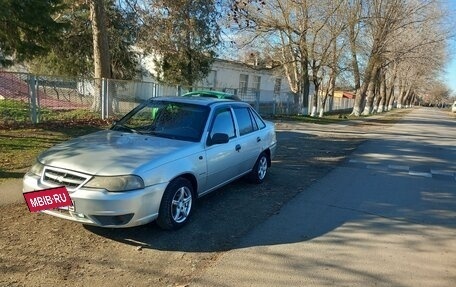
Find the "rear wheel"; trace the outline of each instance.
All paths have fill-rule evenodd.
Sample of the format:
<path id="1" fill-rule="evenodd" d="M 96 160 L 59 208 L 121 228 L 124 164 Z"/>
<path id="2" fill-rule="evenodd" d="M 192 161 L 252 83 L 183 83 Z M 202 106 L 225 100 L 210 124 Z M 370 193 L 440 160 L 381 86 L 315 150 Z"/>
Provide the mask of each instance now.
<path id="1" fill-rule="evenodd" d="M 258 184 L 263 182 L 266 176 L 268 167 L 268 157 L 266 153 L 261 153 L 256 162 L 250 174 L 249 175 L 249 179 L 251 182 L 258 183 Z"/>
<path id="2" fill-rule="evenodd" d="M 165 191 L 160 205 L 159 214 L 157 220 L 157 224 L 162 228 L 168 230 L 173 230 L 182 227 L 187 222 L 192 211 L 194 198 L 193 195 L 193 188 L 190 182 L 184 178 L 177 178 L 170 182 Z"/>

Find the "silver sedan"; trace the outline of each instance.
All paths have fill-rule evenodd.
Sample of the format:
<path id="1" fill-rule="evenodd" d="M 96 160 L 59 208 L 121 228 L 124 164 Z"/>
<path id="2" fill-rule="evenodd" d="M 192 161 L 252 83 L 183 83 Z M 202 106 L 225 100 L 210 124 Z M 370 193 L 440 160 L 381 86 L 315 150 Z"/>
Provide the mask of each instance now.
<path id="1" fill-rule="evenodd" d="M 151 99 L 135 108 L 109 129 L 84 136 L 59 144 L 42 153 L 24 177 L 23 192 L 66 186 L 74 205 L 65 208 L 42 211 L 51 215 L 85 224 L 107 227 L 129 227 L 145 224 L 154 220 L 164 229 L 176 229 L 185 224 L 192 212 L 196 199 L 232 181 L 244 176 L 256 183 L 263 183 L 276 151 L 276 137 L 274 125 L 262 119 L 252 107 L 245 102 L 207 98 L 168 97 Z"/>

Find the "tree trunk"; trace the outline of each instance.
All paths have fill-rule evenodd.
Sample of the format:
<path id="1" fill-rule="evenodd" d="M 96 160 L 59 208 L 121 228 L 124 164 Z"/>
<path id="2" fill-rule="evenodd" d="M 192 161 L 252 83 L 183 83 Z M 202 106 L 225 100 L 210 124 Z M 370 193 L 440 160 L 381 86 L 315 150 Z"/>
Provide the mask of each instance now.
<path id="1" fill-rule="evenodd" d="M 364 73 L 364 80 L 360 87 L 356 92 L 355 100 L 353 109 L 351 114 L 355 116 L 360 116 L 362 106 L 366 98 L 366 93 L 368 89 L 370 83 L 373 79 L 372 78 L 376 64 L 376 61 L 374 57 L 369 57 L 369 61 Z"/>
<path id="2" fill-rule="evenodd" d="M 361 85 L 360 82 L 361 82 L 360 77 L 359 67 L 356 50 L 357 50 L 356 40 L 355 23 L 350 23 L 349 28 L 349 37 L 351 56 L 351 61 L 353 72 L 355 88 L 356 91 L 358 91 Z"/>
<path id="3" fill-rule="evenodd" d="M 308 73 L 308 64 L 307 55 L 305 60 L 301 62 L 302 68 L 302 79 L 301 86 L 302 84 L 301 91 L 301 97 L 302 95 L 300 106 L 301 110 L 301 114 L 306 115 L 308 114 L 309 104 L 310 81 Z"/>
<path id="4" fill-rule="evenodd" d="M 385 104 L 386 106 L 386 111 L 389 111 L 393 109 L 394 98 L 394 94 L 396 78 L 396 72 L 394 72 L 394 75 L 390 82 L 390 87 L 386 87 L 390 89 L 389 90 L 387 93 Z"/>
<path id="5" fill-rule="evenodd" d="M 378 68 L 376 64 L 374 66 L 371 73 L 370 74 L 371 78 L 367 81 L 368 85 L 366 97 L 366 103 L 364 108 L 363 115 L 370 115 L 372 111 L 374 98 L 375 96 L 375 88 L 380 68 Z"/>
<path id="6" fill-rule="evenodd" d="M 394 93 L 394 85 L 393 85 L 390 90 L 390 92 L 388 98 L 387 104 L 388 104 L 387 110 L 390 111 L 394 108 L 394 102 L 395 98 Z"/>
<path id="7" fill-rule="evenodd" d="M 311 104 L 312 104 L 311 117 L 315 117 L 317 112 L 318 103 L 319 93 L 320 84 L 318 80 L 314 81 L 314 86 L 315 90 L 313 94 Z"/>
<path id="8" fill-rule="evenodd" d="M 370 115 L 372 111 L 374 97 L 375 95 L 374 89 L 375 91 L 375 82 L 372 80 L 371 80 L 368 85 L 368 87 L 366 97 L 366 103 L 362 115 Z"/>
<path id="9" fill-rule="evenodd" d="M 403 102 L 406 108 L 409 108 L 410 106 L 411 99 L 413 96 L 414 92 L 412 91 L 412 87 L 410 87 L 407 91 L 407 92 L 403 99 Z"/>
<path id="10" fill-rule="evenodd" d="M 92 110 L 97 111 L 101 110 L 101 104 L 102 78 L 111 78 L 110 59 L 110 55 L 108 41 L 108 37 L 106 25 L 106 18 L 103 0 L 90 0 L 89 4 L 90 6 L 90 15 L 92 27 L 94 69 L 95 87 L 95 98 L 92 106 Z M 108 103 L 108 108 L 112 110 L 112 105 Z"/>
<path id="11" fill-rule="evenodd" d="M 398 98 L 397 100 L 398 104 L 398 108 L 405 108 L 405 100 L 408 96 L 410 92 L 411 88 L 408 88 L 405 92 L 404 88 L 402 88 Z"/>
<path id="12" fill-rule="evenodd" d="M 379 113 L 383 113 L 385 109 L 385 105 L 387 96 L 386 77 L 386 73 L 384 71 L 381 75 L 380 90 L 380 94 L 379 99 L 377 112 Z"/>

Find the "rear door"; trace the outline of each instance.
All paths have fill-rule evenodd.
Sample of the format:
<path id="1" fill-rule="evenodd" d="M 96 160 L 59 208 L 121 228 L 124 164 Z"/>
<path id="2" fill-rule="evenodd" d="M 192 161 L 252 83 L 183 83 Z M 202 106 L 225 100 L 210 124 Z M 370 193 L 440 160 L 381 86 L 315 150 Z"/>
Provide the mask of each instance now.
<path id="1" fill-rule="evenodd" d="M 259 155 L 262 151 L 262 144 L 263 138 L 258 126 L 255 120 L 250 106 L 237 106 L 233 108 L 235 115 L 239 133 L 239 137 L 238 144 L 240 147 L 240 151 L 242 159 L 240 166 L 241 173 L 246 173 L 251 171 Z"/>

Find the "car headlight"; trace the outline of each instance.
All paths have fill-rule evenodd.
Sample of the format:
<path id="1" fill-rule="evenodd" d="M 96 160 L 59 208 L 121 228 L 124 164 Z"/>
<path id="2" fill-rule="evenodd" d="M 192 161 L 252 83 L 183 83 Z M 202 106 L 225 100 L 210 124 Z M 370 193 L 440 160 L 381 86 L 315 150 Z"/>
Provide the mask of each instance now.
<path id="1" fill-rule="evenodd" d="M 112 192 L 116 192 L 132 190 L 144 188 L 144 182 L 142 178 L 138 176 L 132 175 L 126 175 L 122 176 L 95 176 L 83 186 L 90 188 L 96 188 L 105 189 Z"/>
<path id="2" fill-rule="evenodd" d="M 33 175 L 41 176 L 44 168 L 44 165 L 37 161 L 29 170 L 28 173 L 35 174 Z"/>

